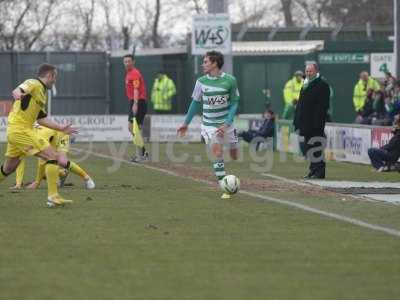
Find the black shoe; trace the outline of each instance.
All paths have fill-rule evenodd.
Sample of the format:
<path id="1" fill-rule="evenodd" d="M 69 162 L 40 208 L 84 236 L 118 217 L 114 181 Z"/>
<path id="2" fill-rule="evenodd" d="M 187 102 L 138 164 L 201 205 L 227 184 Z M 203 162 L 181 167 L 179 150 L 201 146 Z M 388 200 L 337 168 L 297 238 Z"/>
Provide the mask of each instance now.
<path id="1" fill-rule="evenodd" d="M 312 173 L 308 173 L 307 175 L 302 178 L 304 179 L 308 179 L 312 178 L 313 174 Z"/>
<path id="2" fill-rule="evenodd" d="M 313 174 L 313 175 L 308 178 L 310 179 L 325 179 L 325 174 Z"/>
<path id="3" fill-rule="evenodd" d="M 145 152 L 144 155 L 140 155 L 134 156 L 130 159 L 130 162 L 135 163 L 141 163 L 145 162 L 149 160 L 149 156 L 148 152 Z"/>
<path id="4" fill-rule="evenodd" d="M 133 163 L 139 163 L 140 162 L 138 157 L 136 156 L 132 156 L 129 161 Z"/>

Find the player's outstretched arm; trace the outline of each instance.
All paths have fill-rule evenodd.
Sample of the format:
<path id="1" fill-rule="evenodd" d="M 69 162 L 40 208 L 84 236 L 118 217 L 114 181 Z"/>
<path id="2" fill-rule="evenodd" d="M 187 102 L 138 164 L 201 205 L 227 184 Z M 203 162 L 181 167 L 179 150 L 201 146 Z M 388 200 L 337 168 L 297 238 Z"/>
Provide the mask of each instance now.
<path id="1" fill-rule="evenodd" d="M 182 137 L 185 136 L 186 133 L 189 125 L 193 118 L 198 112 L 200 108 L 200 102 L 195 100 L 192 100 L 191 104 L 187 113 L 185 119 L 184 123 L 177 129 L 178 136 Z"/>
<path id="2" fill-rule="evenodd" d="M 25 95 L 26 95 L 23 90 L 19 87 L 16 88 L 12 91 L 12 95 L 15 101 L 16 100 L 20 99 Z"/>
<path id="3" fill-rule="evenodd" d="M 234 102 L 230 105 L 227 118 L 226 117 L 225 123 L 228 127 L 229 126 L 233 123 L 238 107 L 238 101 L 237 101 L 235 102 Z"/>
<path id="4" fill-rule="evenodd" d="M 58 124 L 46 117 L 36 120 L 41 125 L 64 133 L 69 135 L 78 133 L 78 131 L 74 128 L 73 128 L 71 124 L 64 125 L 60 125 Z"/>

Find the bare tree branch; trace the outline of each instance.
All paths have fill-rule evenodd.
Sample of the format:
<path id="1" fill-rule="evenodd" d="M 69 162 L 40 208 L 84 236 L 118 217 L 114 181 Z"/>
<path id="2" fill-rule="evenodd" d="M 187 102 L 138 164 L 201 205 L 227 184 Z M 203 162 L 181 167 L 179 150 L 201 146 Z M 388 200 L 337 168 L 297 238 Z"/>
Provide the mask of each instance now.
<path id="1" fill-rule="evenodd" d="M 269 4 L 263 1 L 257 3 L 260 4 L 249 9 L 248 3 L 246 0 L 242 0 L 238 2 L 239 10 L 240 14 L 238 23 L 251 25 L 255 25 L 262 20 L 269 10 Z"/>
<path id="2" fill-rule="evenodd" d="M 50 23 L 50 17 L 53 13 L 54 7 L 56 0 L 49 0 L 48 4 L 45 10 L 45 14 L 44 18 L 37 18 L 37 21 L 38 20 L 42 19 L 43 21 L 41 25 L 39 21 L 39 26 L 37 30 L 35 30 L 32 34 L 33 37 L 27 42 L 26 50 L 31 50 L 36 41 L 40 38 L 46 28 Z M 35 9 L 37 10 L 37 14 L 43 14 L 43 11 L 39 6 Z"/>
<path id="3" fill-rule="evenodd" d="M 291 4 L 292 6 L 292 0 L 281 0 L 282 9 L 284 17 L 286 27 L 293 27 L 294 25 L 292 14 L 292 10 Z"/>
<path id="4" fill-rule="evenodd" d="M 312 15 L 311 9 L 306 0 L 294 0 L 295 2 L 296 3 L 302 8 L 306 15 L 309 20 L 314 27 L 315 25 L 315 21 Z"/>
<path id="5" fill-rule="evenodd" d="M 112 44 L 114 29 L 111 22 L 111 18 L 112 10 L 111 12 L 112 6 L 112 5 L 109 0 L 101 0 L 100 3 L 100 4 L 103 9 L 105 16 L 106 30 L 107 28 L 106 39 L 105 37 L 107 48 L 110 50 L 112 50 L 113 45 Z"/>
<path id="6" fill-rule="evenodd" d="M 160 0 L 156 0 L 155 16 L 154 17 L 152 35 L 153 47 L 156 48 L 160 48 L 160 40 L 158 32 L 158 26 L 160 17 L 160 13 L 161 7 Z"/>
<path id="7" fill-rule="evenodd" d="M 6 48 L 9 50 L 14 50 L 16 41 L 17 41 L 18 36 L 17 38 L 18 31 L 21 26 L 26 15 L 31 7 L 32 3 L 31 1 L 25 1 L 26 6 L 25 7 L 17 19 L 16 24 L 15 22 L 14 28 L 10 37 L 10 43 L 8 47 Z"/>
<path id="8" fill-rule="evenodd" d="M 194 5 L 194 9 L 197 15 L 198 14 L 205 13 L 206 10 L 203 4 L 202 6 L 201 3 L 202 1 L 204 5 L 204 1 L 198 0 L 191 0 L 190 2 Z"/>
<path id="9" fill-rule="evenodd" d="M 87 9 L 83 8 L 81 4 L 79 2 L 77 8 L 80 16 L 83 22 L 84 27 L 84 31 L 82 39 L 81 50 L 86 50 L 92 37 L 93 26 L 93 22 L 95 10 L 95 1 L 91 0 L 89 9 Z"/>

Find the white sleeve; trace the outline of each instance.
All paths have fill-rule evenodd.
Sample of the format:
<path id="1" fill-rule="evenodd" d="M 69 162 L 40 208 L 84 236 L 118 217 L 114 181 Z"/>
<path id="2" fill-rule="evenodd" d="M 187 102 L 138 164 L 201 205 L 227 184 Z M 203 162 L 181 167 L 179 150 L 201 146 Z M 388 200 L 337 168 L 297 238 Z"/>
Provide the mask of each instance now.
<path id="1" fill-rule="evenodd" d="M 196 101 L 201 102 L 202 100 L 202 91 L 201 84 L 197 79 L 192 95 L 192 99 Z"/>

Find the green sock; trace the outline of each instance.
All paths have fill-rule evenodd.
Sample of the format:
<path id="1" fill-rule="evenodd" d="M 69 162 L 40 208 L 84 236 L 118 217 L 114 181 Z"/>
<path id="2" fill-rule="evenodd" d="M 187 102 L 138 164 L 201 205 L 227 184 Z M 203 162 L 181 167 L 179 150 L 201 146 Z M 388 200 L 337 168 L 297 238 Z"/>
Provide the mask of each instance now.
<path id="1" fill-rule="evenodd" d="M 213 163 L 214 172 L 218 180 L 219 181 L 223 179 L 226 175 L 224 164 L 224 163 L 223 159 L 219 160 L 218 160 Z"/>

